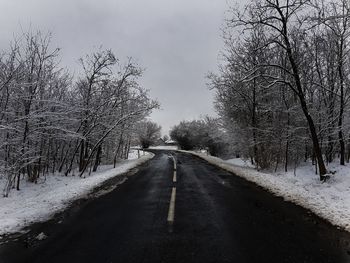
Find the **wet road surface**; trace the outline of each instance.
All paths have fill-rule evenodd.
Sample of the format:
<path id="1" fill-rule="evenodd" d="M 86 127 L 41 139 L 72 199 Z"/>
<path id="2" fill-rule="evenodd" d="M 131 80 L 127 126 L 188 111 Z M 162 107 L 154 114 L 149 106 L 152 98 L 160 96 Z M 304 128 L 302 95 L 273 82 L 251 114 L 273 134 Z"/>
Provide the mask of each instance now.
<path id="1" fill-rule="evenodd" d="M 135 262 L 243 262 L 318 262 L 350 262 L 350 235 L 340 230 L 302 208 L 276 197 L 253 184 L 209 164 L 203 160 L 189 154 L 167 151 L 156 151 L 156 156 L 146 164 L 139 167 L 137 172 L 129 177 L 127 181 L 109 193 L 85 203 L 65 217 L 64 222 L 51 222 L 36 226 L 34 230 L 16 240 L 0 246 L 0 263 L 25 262 L 99 262 L 103 263 L 120 262 L 124 263 Z M 45 240 L 28 243 L 28 238 L 42 231 L 49 237 Z M 173 216 L 169 208 L 170 200 L 174 201 Z M 174 173 L 172 154 L 176 161 L 176 173 Z M 176 188 L 176 198 L 172 196 L 173 188 Z"/>

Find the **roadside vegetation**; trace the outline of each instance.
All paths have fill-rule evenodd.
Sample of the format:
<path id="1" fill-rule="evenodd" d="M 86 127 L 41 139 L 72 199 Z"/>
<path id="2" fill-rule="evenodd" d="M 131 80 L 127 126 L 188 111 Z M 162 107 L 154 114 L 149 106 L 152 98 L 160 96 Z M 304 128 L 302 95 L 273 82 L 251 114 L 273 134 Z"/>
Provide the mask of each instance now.
<path id="1" fill-rule="evenodd" d="M 209 74 L 209 86 L 215 93 L 215 105 L 223 129 L 230 149 L 247 159 L 259 169 L 284 169 L 285 171 L 311 159 L 321 180 L 326 178 L 327 171 L 326 166 L 335 161 L 342 165 L 350 162 L 350 125 L 349 118 L 350 80 L 349 47 L 350 25 L 350 6 L 347 0 L 320 1 L 308 0 L 279 1 L 273 0 L 253 0 L 246 4 L 238 4 L 230 9 L 223 35 L 225 48 L 222 52 L 219 73 Z M 175 131 L 180 128 L 176 126 L 172 135 L 174 139 L 178 138 Z"/>
<path id="2" fill-rule="evenodd" d="M 287 170 L 290 164 L 311 159 L 317 168 L 321 180 L 327 172 L 326 164 L 338 159 L 342 166 L 350 159 L 349 102 L 350 89 L 349 60 L 350 6 L 347 0 L 321 1 L 304 0 L 300 1 L 278 1 L 270 0 L 258 1 L 254 0 L 244 6 L 232 8 L 225 29 L 224 38 L 226 47 L 220 67 L 220 74 L 210 74 L 210 86 L 216 93 L 215 105 L 237 149 L 245 156 L 250 158 L 257 167 L 264 168 L 283 166 Z"/>
<path id="3" fill-rule="evenodd" d="M 82 176 L 84 172 L 96 171 L 100 164 L 114 163 L 114 167 L 119 159 L 127 159 L 131 142 L 136 139 L 135 128 L 141 122 L 150 114 L 152 110 L 158 107 L 158 103 L 150 98 L 148 91 L 139 85 L 138 80 L 144 71 L 130 58 L 125 61 L 119 60 L 111 50 L 100 48 L 89 54 L 79 59 L 80 71 L 76 76 L 60 66 L 60 49 L 51 47 L 51 35 L 40 32 L 28 32 L 14 39 L 7 50 L 0 51 L 0 172 L 2 179 L 7 182 L 2 194 L 6 197 L 12 188 L 20 189 L 22 179 L 35 183 L 41 178 L 45 179 L 47 175 L 57 172 L 67 176 L 76 174 Z"/>
<path id="4" fill-rule="evenodd" d="M 140 122 L 136 125 L 136 133 L 139 145 L 143 148 L 148 148 L 151 146 L 156 144 L 157 142 L 161 137 L 161 126 L 156 123 L 149 120 L 144 121 Z"/>
<path id="5" fill-rule="evenodd" d="M 183 121 L 173 127 L 170 133 L 171 138 L 177 142 L 179 147 L 184 150 L 193 150 L 197 149 L 201 150 L 207 150 L 211 155 L 216 156 L 222 156 L 228 153 L 228 139 L 227 134 L 224 129 L 223 129 L 219 119 L 210 117 L 208 116 L 198 120 L 188 121 Z"/>

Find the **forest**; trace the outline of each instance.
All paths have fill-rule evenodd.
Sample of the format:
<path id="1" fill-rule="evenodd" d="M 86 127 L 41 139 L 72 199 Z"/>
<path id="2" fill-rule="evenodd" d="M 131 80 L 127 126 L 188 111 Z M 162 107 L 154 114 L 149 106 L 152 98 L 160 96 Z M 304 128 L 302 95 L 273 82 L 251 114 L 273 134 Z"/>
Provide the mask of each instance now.
<path id="1" fill-rule="evenodd" d="M 336 0 L 332 1 L 322 0 L 297 0 L 275 1 L 270 0 L 256 1 L 231 7 L 223 32 L 225 47 L 221 54 L 219 73 L 209 73 L 209 87 L 215 91 L 215 106 L 229 138 L 228 143 L 239 153 L 261 169 L 271 168 L 275 169 L 282 168 L 287 171 L 289 167 L 311 159 L 322 181 L 325 177 L 328 163 L 335 162 L 344 165 L 349 162 L 350 155 L 349 104 L 350 95 L 349 62 L 350 6 L 348 0 Z"/>
<path id="2" fill-rule="evenodd" d="M 102 163 L 115 163 L 120 159 L 126 158 L 131 144 L 135 137 L 133 132 L 136 125 L 145 120 L 152 110 L 158 108 L 158 102 L 151 99 L 147 90 L 140 86 L 138 81 L 144 71 L 130 58 L 125 61 L 118 59 L 112 51 L 108 49 L 99 48 L 79 59 L 79 74 L 74 74 L 61 66 L 60 49 L 52 47 L 50 33 L 28 31 L 15 38 L 10 44 L 8 50 L 3 50 L 0 54 L 0 171 L 7 181 L 3 194 L 6 198 L 11 188 L 20 189 L 20 183 L 22 179 L 36 183 L 39 177 L 46 178 L 47 175 L 57 172 L 67 175 L 75 175 L 83 176 L 84 172 L 96 171 L 97 167 Z"/>

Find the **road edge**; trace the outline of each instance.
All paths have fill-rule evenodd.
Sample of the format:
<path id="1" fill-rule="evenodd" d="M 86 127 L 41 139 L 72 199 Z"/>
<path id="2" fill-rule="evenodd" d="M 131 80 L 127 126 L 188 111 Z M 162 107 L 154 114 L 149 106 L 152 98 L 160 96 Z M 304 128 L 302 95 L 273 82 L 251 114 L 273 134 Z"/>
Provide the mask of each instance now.
<path id="1" fill-rule="evenodd" d="M 93 187 L 87 192 L 81 194 L 71 199 L 64 201 L 63 206 L 53 211 L 49 214 L 43 217 L 26 222 L 11 231 L 4 232 L 0 234 L 0 246 L 12 240 L 18 239 L 22 236 L 29 234 L 32 230 L 39 229 L 41 224 L 45 224 L 60 223 L 68 216 L 75 212 L 83 205 L 112 191 L 125 182 L 129 176 L 131 176 L 136 173 L 136 169 L 141 166 L 144 165 L 152 159 L 154 158 L 155 154 L 149 152 L 149 154 L 142 157 L 132 166 L 125 171 L 115 174 L 115 176 L 109 178 L 101 182 Z"/>
<path id="2" fill-rule="evenodd" d="M 286 195 L 284 195 L 277 191 L 275 191 L 267 186 L 262 185 L 255 181 L 239 173 L 239 172 L 233 169 L 239 169 L 248 170 L 252 168 L 237 167 L 231 164 L 220 163 L 220 164 L 201 154 L 195 152 L 182 150 L 177 150 L 178 152 L 187 153 L 202 159 L 210 164 L 222 169 L 230 173 L 234 176 L 237 176 L 251 183 L 252 183 L 270 193 L 276 196 L 281 197 L 287 202 L 289 202 L 299 206 L 309 211 L 321 219 L 325 220 L 332 225 L 340 230 L 350 233 L 350 225 L 343 225 L 337 222 L 331 218 L 326 217 L 326 216 L 313 207 L 293 199 Z"/>

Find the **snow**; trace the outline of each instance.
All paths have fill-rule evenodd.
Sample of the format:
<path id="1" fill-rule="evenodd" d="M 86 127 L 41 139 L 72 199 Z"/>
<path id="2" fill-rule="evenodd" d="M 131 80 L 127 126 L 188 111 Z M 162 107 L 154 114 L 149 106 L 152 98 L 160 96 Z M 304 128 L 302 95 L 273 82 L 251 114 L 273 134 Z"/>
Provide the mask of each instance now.
<path id="1" fill-rule="evenodd" d="M 138 157 L 138 153 L 139 155 L 140 153 L 140 157 L 144 156 L 150 153 L 147 152 L 142 150 L 139 150 L 139 154 L 138 151 L 138 149 L 132 149 L 129 153 L 128 158 L 131 159 L 137 159 Z"/>
<path id="2" fill-rule="evenodd" d="M 319 216 L 327 220 L 333 224 L 350 232 L 350 165 L 345 166 L 341 166 L 335 163 L 329 165 L 328 170 L 337 172 L 326 182 L 320 182 L 318 175 L 315 174 L 315 170 L 311 163 L 305 163 L 296 169 L 295 174 L 293 169 L 287 172 L 258 172 L 249 162 L 237 159 L 224 160 L 204 154 L 192 152 L 192 153 L 206 160 L 210 163 L 218 166 L 263 187 L 276 195 L 283 197 L 287 201 L 293 202 L 310 210 Z"/>
<path id="3" fill-rule="evenodd" d="M 47 176 L 46 181 L 42 181 L 35 184 L 21 180 L 21 191 L 12 190 L 8 198 L 0 197 L 0 235 L 2 234 L 20 231 L 24 227 L 34 222 L 45 221 L 59 211 L 61 211 L 74 201 L 88 195 L 96 187 L 100 185 L 105 181 L 109 179 L 122 174 L 152 158 L 154 155 L 150 153 L 142 153 L 140 159 L 137 159 L 137 151 L 132 150 L 129 155 L 129 160 L 122 161 L 118 163 L 116 169 L 111 166 L 101 166 L 98 171 L 85 178 L 81 178 L 78 176 L 65 176 L 56 174 Z M 3 189 L 5 184 L 5 179 L 0 177 L 0 188 Z"/>
<path id="4" fill-rule="evenodd" d="M 344 166 L 334 164 L 328 165 L 328 170 L 337 171 L 327 182 L 321 183 L 315 173 L 314 168 L 310 163 L 306 163 L 297 168 L 295 176 L 293 169 L 286 173 L 281 171 L 274 173 L 256 171 L 250 163 L 239 158 L 227 160 L 223 160 L 215 157 L 209 156 L 205 153 L 193 153 L 209 162 L 257 184 L 265 188 L 273 193 L 308 209 L 338 226 L 350 232 L 350 165 Z M 73 201 L 91 193 L 92 189 L 109 179 L 126 172 L 154 156 L 149 153 L 140 151 L 141 158 L 137 159 L 137 150 L 132 150 L 129 156 L 131 160 L 121 161 L 115 169 L 110 166 L 101 166 L 98 171 L 85 178 L 74 176 L 51 175 L 44 181 L 33 184 L 22 180 L 21 191 L 12 190 L 8 198 L 0 198 L 0 234 L 15 232 L 34 222 L 47 220 L 57 212 L 63 210 Z M 4 186 L 5 180 L 0 178 L 0 189 Z"/>
<path id="5" fill-rule="evenodd" d="M 226 162 L 233 165 L 242 167 L 251 168 L 255 168 L 255 166 L 251 164 L 251 162 L 247 160 L 244 160 L 240 158 L 236 158 L 232 159 L 226 160 L 224 161 Z"/>
<path id="6" fill-rule="evenodd" d="M 40 241 L 46 239 L 47 237 L 45 233 L 42 232 L 38 234 L 35 238 L 36 239 Z"/>

